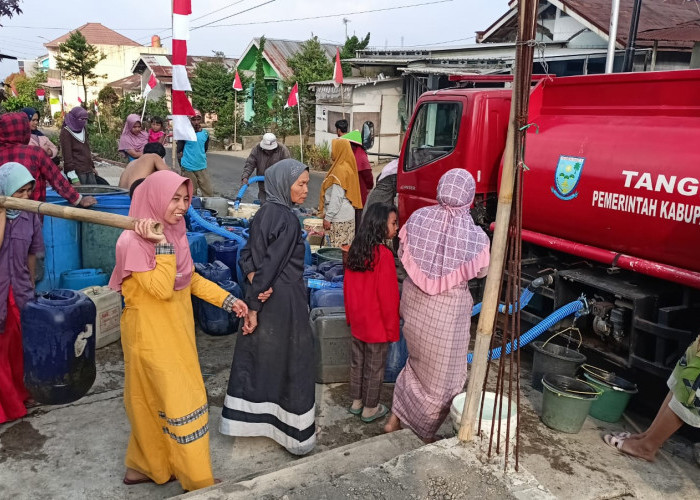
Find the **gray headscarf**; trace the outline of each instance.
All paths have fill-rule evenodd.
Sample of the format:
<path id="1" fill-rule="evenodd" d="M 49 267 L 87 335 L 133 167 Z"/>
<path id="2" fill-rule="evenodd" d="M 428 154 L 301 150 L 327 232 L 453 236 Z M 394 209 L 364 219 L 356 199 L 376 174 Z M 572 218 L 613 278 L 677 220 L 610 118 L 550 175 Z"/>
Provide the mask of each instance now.
<path id="1" fill-rule="evenodd" d="M 267 202 L 271 202 L 291 208 L 293 204 L 291 200 L 291 187 L 299 177 L 308 167 L 299 161 L 292 159 L 284 159 L 274 164 L 266 170 L 264 176 L 265 190 L 267 197 Z"/>

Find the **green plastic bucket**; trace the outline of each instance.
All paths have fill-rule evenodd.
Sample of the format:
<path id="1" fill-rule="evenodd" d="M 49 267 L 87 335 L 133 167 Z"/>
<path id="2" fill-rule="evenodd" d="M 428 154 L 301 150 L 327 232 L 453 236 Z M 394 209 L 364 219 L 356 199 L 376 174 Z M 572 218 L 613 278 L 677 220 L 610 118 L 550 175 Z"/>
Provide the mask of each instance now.
<path id="1" fill-rule="evenodd" d="M 342 249 L 334 247 L 324 247 L 317 250 L 318 264 L 328 261 L 333 261 L 342 262 Z"/>
<path id="2" fill-rule="evenodd" d="M 543 390 L 542 410 L 541 419 L 544 424 L 551 428 L 562 432 L 574 434 L 580 431 L 593 403 L 600 395 L 600 391 L 587 383 L 577 379 L 561 375 L 545 374 L 542 380 Z"/>
<path id="3" fill-rule="evenodd" d="M 631 397 L 638 392 L 636 385 L 617 376 L 613 376 L 604 381 L 592 376 L 588 373 L 584 373 L 587 382 L 598 390 L 602 392 L 599 398 L 594 401 L 590 407 L 589 414 L 596 419 L 613 423 L 619 421 L 628 404 Z"/>

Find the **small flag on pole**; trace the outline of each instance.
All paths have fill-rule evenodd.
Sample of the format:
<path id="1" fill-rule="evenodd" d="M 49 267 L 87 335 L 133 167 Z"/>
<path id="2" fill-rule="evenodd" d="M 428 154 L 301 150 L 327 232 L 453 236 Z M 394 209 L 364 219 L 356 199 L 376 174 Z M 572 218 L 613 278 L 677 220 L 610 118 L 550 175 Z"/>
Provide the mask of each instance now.
<path id="1" fill-rule="evenodd" d="M 142 95 L 144 98 L 147 97 L 151 90 L 158 84 L 158 81 L 152 73 L 147 84 L 145 87 Z"/>
<path id="2" fill-rule="evenodd" d="M 242 83 L 239 76 L 238 71 L 236 71 L 234 80 L 233 85 L 233 89 L 236 91 L 241 91 L 243 90 Z"/>
<path id="3" fill-rule="evenodd" d="M 297 106 L 299 102 L 298 97 L 298 83 L 295 83 L 291 90 L 290 94 L 286 103 L 285 108 Z"/>
<path id="4" fill-rule="evenodd" d="M 96 115 L 99 115 L 99 112 L 98 103 L 95 99 L 94 104 L 94 110 Z"/>
<path id="5" fill-rule="evenodd" d="M 337 87 L 343 84 L 343 72 L 341 63 L 340 58 L 339 50 L 340 49 L 336 48 L 336 56 L 333 76 L 334 84 Z"/>
<path id="6" fill-rule="evenodd" d="M 80 104 L 81 104 L 83 103 L 82 98 L 78 96 L 77 99 Z"/>

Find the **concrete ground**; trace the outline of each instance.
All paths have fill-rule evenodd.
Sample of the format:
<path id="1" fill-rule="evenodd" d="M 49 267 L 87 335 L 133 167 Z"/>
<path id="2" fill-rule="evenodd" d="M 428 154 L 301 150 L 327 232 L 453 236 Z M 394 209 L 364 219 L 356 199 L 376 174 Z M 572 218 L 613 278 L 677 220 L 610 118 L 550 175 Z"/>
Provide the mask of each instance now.
<path id="1" fill-rule="evenodd" d="M 266 438 L 229 438 L 217 432 L 236 336 L 213 337 L 198 332 L 197 342 L 210 405 L 211 450 L 214 473 L 224 483 L 187 495 L 193 498 L 378 498 L 473 498 L 477 493 L 484 498 L 556 498 L 579 499 L 621 498 L 700 498 L 700 475 L 692 456 L 690 443 L 677 436 L 667 442 L 659 459 L 652 464 L 624 456 L 602 443 L 601 435 L 612 430 L 634 429 L 625 423 L 610 424 L 588 418 L 581 433 L 573 435 L 556 432 L 544 426 L 538 418 L 542 395 L 529 387 L 529 371 L 523 370 L 519 474 L 512 471 L 514 460 L 509 458 L 510 473 L 503 474 L 503 456 L 488 457 L 488 442 L 484 439 L 465 447 L 456 441 L 448 418 L 438 433 L 449 440 L 423 448 L 408 430 L 399 441 L 381 441 L 394 437 L 382 435 L 382 421 L 366 425 L 345 410 L 350 403 L 347 384 L 317 385 L 318 446 L 310 457 L 296 458 Z M 98 377 L 88 395 L 71 405 L 35 407 L 26 418 L 0 426 L 0 498 L 110 499 L 125 498 L 161 499 L 183 494 L 179 484 L 126 486 L 121 483 L 129 427 L 123 407 L 123 360 L 119 342 L 97 351 Z M 394 386 L 385 383 L 381 401 L 390 406 Z M 293 470 L 283 468 L 297 464 Z"/>

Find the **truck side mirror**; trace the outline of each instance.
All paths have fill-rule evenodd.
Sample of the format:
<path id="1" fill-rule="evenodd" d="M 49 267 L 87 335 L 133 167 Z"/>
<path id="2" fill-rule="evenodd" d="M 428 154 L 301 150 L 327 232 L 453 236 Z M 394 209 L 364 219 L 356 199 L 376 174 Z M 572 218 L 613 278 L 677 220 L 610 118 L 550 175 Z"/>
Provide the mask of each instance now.
<path id="1" fill-rule="evenodd" d="M 362 127 L 361 133 L 362 141 L 362 145 L 365 150 L 368 150 L 372 148 L 374 143 L 374 124 L 370 121 L 365 121 Z"/>

